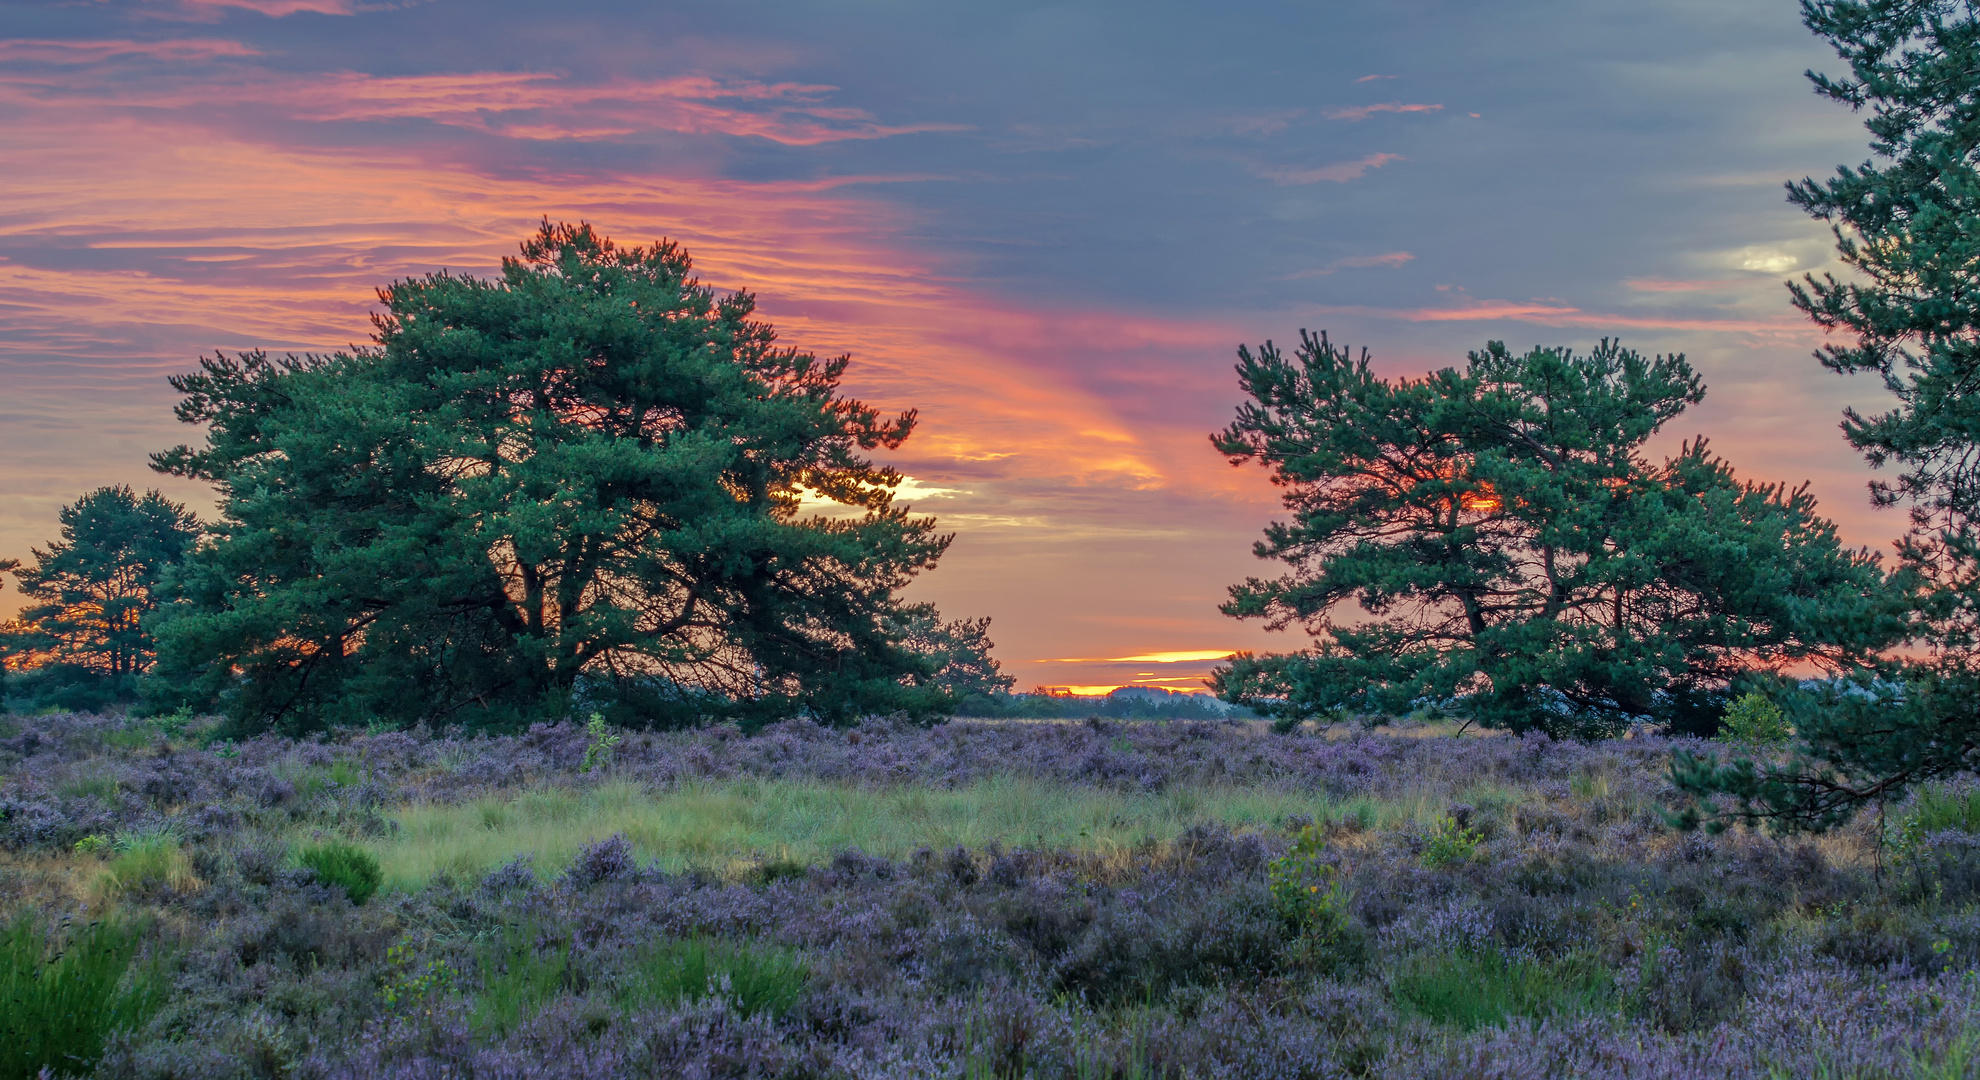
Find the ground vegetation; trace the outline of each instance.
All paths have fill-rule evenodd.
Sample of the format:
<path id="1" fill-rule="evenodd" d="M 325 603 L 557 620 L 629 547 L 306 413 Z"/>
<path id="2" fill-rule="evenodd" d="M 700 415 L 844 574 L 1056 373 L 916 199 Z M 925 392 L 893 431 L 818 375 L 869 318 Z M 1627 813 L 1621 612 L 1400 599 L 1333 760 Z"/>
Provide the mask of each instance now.
<path id="1" fill-rule="evenodd" d="M 869 723 L 845 730 L 792 721 L 762 731 L 626 732 L 603 766 L 582 770 L 598 736 L 579 725 L 538 726 L 518 736 L 430 738 L 408 731 L 217 741 L 207 723 L 51 715 L 10 718 L 0 736 L 0 898 L 21 916 L 5 962 L 119 1004 L 60 1042 L 57 1071 L 103 1077 L 699 1076 L 704 1077 L 1474 1077 L 1703 1078 L 1967 1076 L 1980 1059 L 1973 966 L 1980 961 L 1980 792 L 1962 781 L 1928 788 L 1889 808 L 1883 845 L 1868 817 L 1818 839 L 1671 832 L 1668 754 L 1697 740 L 1554 741 L 1541 733 L 1452 738 L 1447 729 L 1270 733 L 1251 723 Z"/>

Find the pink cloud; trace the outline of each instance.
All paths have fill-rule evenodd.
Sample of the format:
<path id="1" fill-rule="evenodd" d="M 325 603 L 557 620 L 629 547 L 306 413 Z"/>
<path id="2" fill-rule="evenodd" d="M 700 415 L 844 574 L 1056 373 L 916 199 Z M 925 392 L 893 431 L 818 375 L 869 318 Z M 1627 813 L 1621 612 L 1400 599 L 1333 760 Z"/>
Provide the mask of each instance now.
<path id="1" fill-rule="evenodd" d="M 1358 256 L 1349 256 L 1335 261 L 1335 265 L 1342 267 L 1399 267 L 1414 259 L 1413 254 L 1408 252 L 1393 252 L 1376 255 Z"/>
<path id="2" fill-rule="evenodd" d="M 1355 79 L 1356 84 L 1380 80 L 1393 79 L 1398 77 L 1394 75 L 1372 74 Z"/>
<path id="3" fill-rule="evenodd" d="M 1300 272 L 1289 276 L 1291 280 L 1330 275 L 1343 268 L 1367 268 L 1372 267 L 1399 268 L 1416 257 L 1410 252 L 1392 252 L 1376 255 L 1347 256 L 1333 261 L 1322 268 Z"/>
<path id="4" fill-rule="evenodd" d="M 95 71 L 61 82 L 42 77 L 0 77 L 0 89 L 25 104 L 115 105 L 202 110 L 240 104 L 280 109 L 299 120 L 342 121 L 420 120 L 510 138 L 537 140 L 603 140 L 659 131 L 755 137 L 795 146 L 890 137 L 908 133 L 962 130 L 962 125 L 938 123 L 886 125 L 864 110 L 828 105 L 823 100 L 835 87 L 787 82 L 725 81 L 695 74 L 657 79 L 581 83 L 554 72 L 469 72 L 412 76 L 377 76 L 345 71 L 303 78 L 260 70 L 240 77 L 120 84 Z"/>
<path id="5" fill-rule="evenodd" d="M 181 0 L 185 7 L 197 13 L 200 9 L 221 8 L 233 8 L 249 10 L 274 18 L 305 12 L 336 15 L 354 15 L 357 9 L 352 0 Z"/>
<path id="6" fill-rule="evenodd" d="M 300 89 L 290 98 L 300 118 L 323 120 L 370 120 L 414 118 L 501 135 L 539 139 L 611 138 L 649 130 L 759 137 L 793 146 L 907 133 L 959 129 L 949 124 L 884 125 L 863 110 L 822 105 L 818 99 L 835 87 L 790 83 L 722 82 L 702 76 L 589 84 L 573 83 L 556 74 L 485 72 L 426 76 L 376 77 L 348 72 Z M 762 111 L 719 102 L 768 103 Z"/>
<path id="7" fill-rule="evenodd" d="M 0 39 L 0 62 L 34 62 L 60 64 L 94 64 L 112 58 L 135 57 L 163 60 L 192 60 L 222 57 L 248 57 L 261 55 L 259 51 L 241 42 L 215 39 L 185 39 L 156 41 Z"/>
<path id="8" fill-rule="evenodd" d="M 1363 106 L 1347 106 L 1328 109 L 1323 112 L 1328 118 L 1351 121 L 1363 120 L 1377 113 L 1425 113 L 1443 110 L 1444 106 L 1440 104 L 1430 104 L 1390 102 Z"/>
<path id="9" fill-rule="evenodd" d="M 1345 183 L 1360 178 L 1369 172 L 1393 161 L 1404 160 L 1402 155 L 1391 153 L 1376 153 L 1351 162 L 1345 162 L 1311 169 L 1279 168 L 1261 171 L 1260 175 L 1281 185 L 1314 183 L 1324 181 Z"/>

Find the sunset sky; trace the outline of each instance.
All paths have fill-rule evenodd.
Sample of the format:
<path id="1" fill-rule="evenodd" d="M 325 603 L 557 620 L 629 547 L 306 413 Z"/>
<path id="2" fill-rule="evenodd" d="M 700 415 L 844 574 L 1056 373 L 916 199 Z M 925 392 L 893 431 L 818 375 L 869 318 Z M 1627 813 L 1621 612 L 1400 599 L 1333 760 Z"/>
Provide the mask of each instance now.
<path id="1" fill-rule="evenodd" d="M 145 454 L 198 435 L 173 421 L 167 377 L 215 349 L 318 350 L 364 340 L 378 284 L 442 268 L 488 274 L 543 217 L 589 222 L 620 241 L 681 240 L 711 285 L 752 290 L 788 345 L 854 356 L 848 388 L 874 405 L 921 410 L 922 428 L 890 462 L 909 475 L 908 501 L 959 535 L 944 563 L 913 590 L 951 616 L 991 615 L 998 656 L 1021 685 L 1194 685 L 1226 651 L 1302 645 L 1217 613 L 1227 585 L 1270 569 L 1249 548 L 1278 505 L 1262 471 L 1227 466 L 1205 440 L 1235 407 L 1234 348 L 1311 328 L 1372 351 L 1385 374 L 1422 374 L 1496 338 L 1520 349 L 1618 336 L 1641 351 L 1684 351 L 1709 384 L 1708 400 L 1668 428 L 1659 449 L 1702 433 L 1750 479 L 1809 481 L 1850 542 L 1887 548 L 1903 520 L 1868 507 L 1865 468 L 1836 431 L 1842 406 L 1882 404 L 1876 385 L 1829 376 L 1808 357 L 1819 336 L 1785 302 L 1784 278 L 1832 265 L 1826 231 L 1784 203 L 1781 183 L 1867 156 L 1859 118 L 1812 97 L 1802 70 L 1841 67 L 1799 24 L 1793 0 L 1230 3 L 751 3 L 276 0 L 108 0 L 0 5 L 0 554 L 20 555 L 55 533 L 58 506 L 104 482 L 158 487 L 209 510 L 205 489 L 148 473 Z"/>

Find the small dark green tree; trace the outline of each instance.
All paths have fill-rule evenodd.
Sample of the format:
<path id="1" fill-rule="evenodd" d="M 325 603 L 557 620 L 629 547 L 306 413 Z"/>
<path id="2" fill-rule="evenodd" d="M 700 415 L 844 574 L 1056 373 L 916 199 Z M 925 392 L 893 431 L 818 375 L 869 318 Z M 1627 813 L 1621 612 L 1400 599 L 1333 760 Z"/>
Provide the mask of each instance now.
<path id="1" fill-rule="evenodd" d="M 1694 805 L 1685 820 L 1764 822 L 1783 829 L 1827 827 L 1846 820 L 1860 807 L 1897 798 L 1913 783 L 1974 768 L 1980 761 L 1980 538 L 1974 522 L 1980 506 L 1980 197 L 1980 21 L 1970 0 L 1803 0 L 1803 19 L 1850 67 L 1844 79 L 1808 73 L 1818 95 L 1868 113 L 1873 160 L 1839 168 L 1834 178 L 1788 184 L 1789 200 L 1833 227 L 1839 256 L 1855 275 L 1846 282 L 1828 274 L 1789 284 L 1793 303 L 1822 327 L 1854 338 L 1822 349 L 1816 357 L 1833 372 L 1877 374 L 1897 404 L 1876 416 L 1847 411 L 1843 431 L 1874 467 L 1897 466 L 1897 477 L 1870 485 L 1878 505 L 1910 507 L 1910 532 L 1899 544 L 1900 565 L 1919 580 L 1918 634 L 1933 652 L 1926 661 L 1868 667 L 1844 683 L 1782 697 L 1797 733 L 1790 755 L 1768 763 L 1679 754 L 1672 778 L 1700 800 L 1730 796 L 1710 812 Z"/>
<path id="2" fill-rule="evenodd" d="M 1234 586 L 1225 613 L 1308 630 L 1319 640 L 1303 653 L 1239 657 L 1216 672 L 1212 684 L 1223 699 L 1288 720 L 1338 713 L 1382 715 L 1435 707 L 1496 726 L 1598 738 L 1637 720 L 1677 720 L 1696 697 L 1719 694 L 1749 671 L 1795 662 L 1847 667 L 1901 634 L 1904 624 L 1873 556 L 1843 549 L 1805 490 L 1743 484 L 1698 440 L 1658 467 L 1640 457 L 1642 443 L 1704 391 L 1682 356 L 1647 359 L 1606 340 L 1589 355 L 1546 348 L 1515 356 L 1497 342 L 1471 355 L 1467 370 L 1444 369 L 1421 380 L 1384 380 L 1325 337 L 1303 335 L 1296 359 L 1271 346 L 1239 352 L 1238 374 L 1249 399 L 1213 444 L 1236 465 L 1254 461 L 1269 468 L 1295 520 L 1272 525 L 1255 553 L 1293 566 L 1288 576 Z"/>
<path id="3" fill-rule="evenodd" d="M 95 489 L 60 511 L 60 538 L 33 552 L 35 566 L 23 569 L 11 559 L 1 569 L 11 569 L 30 604 L 0 632 L 0 656 L 10 668 L 55 673 L 60 683 L 82 682 L 110 690 L 110 698 L 131 698 L 137 676 L 152 666 L 155 649 L 143 621 L 158 606 L 162 578 L 194 548 L 201 531 L 195 515 L 153 490 L 139 498 L 127 485 Z"/>
<path id="4" fill-rule="evenodd" d="M 899 476 L 858 453 L 901 444 L 915 425 L 913 412 L 889 419 L 837 392 L 847 361 L 780 348 L 746 292 L 720 297 L 696 281 L 679 246 L 618 247 L 588 227 L 545 223 L 494 281 L 440 273 L 382 288 L 375 347 L 318 358 L 215 357 L 178 379 L 181 419 L 208 427 L 206 444 L 157 455 L 160 470 L 214 481 L 224 496 L 214 544 L 186 565 L 183 600 L 163 615 L 160 656 L 222 699 L 238 726 L 298 730 L 375 719 L 497 726 L 568 714 L 573 697 L 636 687 L 651 719 L 675 723 L 725 715 L 755 720 L 804 712 L 834 723 L 871 711 L 930 715 L 945 703 L 931 661 L 901 643 L 897 590 L 936 561 L 950 540 L 890 501 Z M 858 517 L 801 515 L 799 495 L 808 490 L 865 511 Z"/>

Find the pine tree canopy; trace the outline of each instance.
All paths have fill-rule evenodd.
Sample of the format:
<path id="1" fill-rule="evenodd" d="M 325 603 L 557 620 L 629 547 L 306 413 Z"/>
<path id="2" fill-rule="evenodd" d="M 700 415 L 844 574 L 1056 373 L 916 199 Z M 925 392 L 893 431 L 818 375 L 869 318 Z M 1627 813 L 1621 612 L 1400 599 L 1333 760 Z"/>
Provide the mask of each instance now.
<path id="1" fill-rule="evenodd" d="M 1824 328 L 1848 332 L 1854 341 L 1828 345 L 1817 355 L 1825 366 L 1842 373 L 1875 372 L 1897 400 L 1897 408 L 1871 416 L 1848 410 L 1843 430 L 1874 467 L 1898 466 L 1898 476 L 1871 485 L 1878 503 L 1910 505 L 1914 527 L 1899 554 L 1940 586 L 1939 639 L 1943 645 L 1971 642 L 1980 592 L 1973 518 L 1980 505 L 1980 242 L 1980 27 L 1973 4 L 1948 0 L 1806 0 L 1802 10 L 1808 26 L 1831 43 L 1851 69 L 1847 79 L 1809 73 L 1819 95 L 1870 113 L 1866 122 L 1876 160 L 1839 168 L 1834 178 L 1788 184 L 1789 200 L 1833 227 L 1841 260 L 1855 273 L 1847 282 L 1826 274 L 1790 284 L 1793 302 Z"/>
<path id="2" fill-rule="evenodd" d="M 128 486 L 109 486 L 87 493 L 60 511 L 60 537 L 45 549 L 33 549 L 35 566 L 23 570 L 15 560 L 5 560 L 0 569 L 14 570 L 20 587 L 31 602 L 0 634 L 0 654 L 11 668 L 61 665 L 99 676 L 118 677 L 140 674 L 151 666 L 155 649 L 142 621 L 157 605 L 156 591 L 166 570 L 181 561 L 197 542 L 200 527 L 195 515 L 153 490 L 138 498 Z"/>
<path id="3" fill-rule="evenodd" d="M 676 723 L 727 715 L 747 720 L 806 713 L 831 722 L 874 711 L 930 715 L 951 701 L 932 681 L 937 664 L 901 642 L 899 588 L 936 562 L 951 539 L 891 501 L 900 476 L 860 452 L 899 446 L 915 426 L 912 411 L 888 418 L 837 389 L 848 362 L 779 347 L 747 292 L 720 297 L 692 277 L 690 258 L 674 243 L 622 248 L 590 229 L 546 222 L 493 281 L 441 272 L 382 288 L 373 346 L 322 357 L 215 356 L 176 380 L 182 421 L 206 426 L 206 442 L 155 456 L 158 469 L 215 483 L 224 499 L 214 541 L 182 570 L 183 597 L 158 622 L 162 660 L 222 699 L 238 725 L 296 730 L 377 721 L 506 726 L 597 706 L 623 722 Z M 801 510 L 811 492 L 858 511 L 827 516 Z"/>
<path id="4" fill-rule="evenodd" d="M 1805 488 L 1744 484 L 1698 440 L 1658 466 L 1641 457 L 1644 442 L 1704 392 L 1682 356 L 1647 358 L 1607 340 L 1589 354 L 1542 348 L 1517 356 L 1496 341 L 1470 356 L 1467 370 L 1444 369 L 1421 380 L 1379 379 L 1362 356 L 1304 332 L 1293 359 L 1271 346 L 1239 352 L 1238 378 L 1249 399 L 1214 443 L 1235 465 L 1254 461 L 1269 469 L 1294 519 L 1271 526 L 1255 553 L 1291 566 L 1287 576 L 1234 586 L 1225 613 L 1314 634 L 1313 648 L 1284 655 L 1240 655 L 1213 680 L 1224 699 L 1290 720 L 1334 714 L 1394 715 L 1425 708 L 1449 711 L 1494 726 L 1598 738 L 1642 719 L 1672 721 L 1749 673 L 1794 663 L 1846 668 L 1903 634 L 1902 602 L 1871 555 L 1844 549 Z"/>
<path id="5" fill-rule="evenodd" d="M 1980 13 L 1965 0 L 1804 0 L 1803 19 L 1850 67 L 1847 78 L 1808 73 L 1818 94 L 1867 114 L 1873 160 L 1839 168 L 1833 178 L 1788 184 L 1789 200 L 1830 225 L 1850 279 L 1810 275 L 1790 286 L 1793 302 L 1820 326 L 1850 336 L 1816 354 L 1831 371 L 1878 374 L 1897 405 L 1878 415 L 1847 411 L 1843 431 L 1873 467 L 1897 466 L 1897 476 L 1871 484 L 1877 503 L 1910 507 L 1912 528 L 1899 545 L 1901 567 L 1918 581 L 1918 635 L 1932 651 L 1923 659 L 1880 664 L 1813 691 L 1779 694 L 1797 735 L 1784 760 L 1720 762 L 1715 754 L 1677 754 L 1672 781 L 1696 799 L 1680 820 L 1719 828 L 1738 820 L 1784 830 L 1833 827 L 1866 806 L 1894 801 L 1919 782 L 1972 770 L 1980 759 L 1980 539 L 1973 524 L 1980 501 Z"/>

